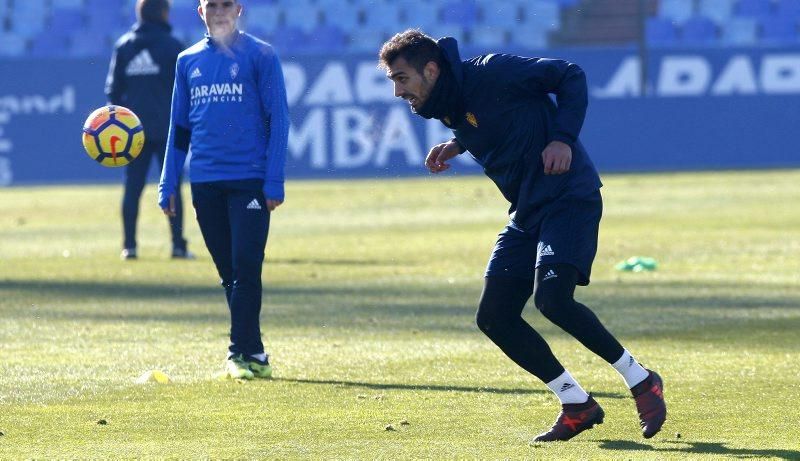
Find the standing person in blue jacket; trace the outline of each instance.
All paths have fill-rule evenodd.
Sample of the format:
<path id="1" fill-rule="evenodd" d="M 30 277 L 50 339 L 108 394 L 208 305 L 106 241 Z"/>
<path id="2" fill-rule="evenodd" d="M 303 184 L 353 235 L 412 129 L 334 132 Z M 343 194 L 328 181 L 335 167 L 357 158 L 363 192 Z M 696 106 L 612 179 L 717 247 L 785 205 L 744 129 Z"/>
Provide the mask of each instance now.
<path id="1" fill-rule="evenodd" d="M 237 0 L 200 0 L 198 11 L 208 30 L 206 38 L 180 54 L 177 61 L 170 128 L 166 157 L 159 187 L 159 205 L 168 216 L 176 213 L 175 195 L 180 171 L 191 145 L 189 168 L 193 203 L 202 235 L 221 279 L 231 317 L 230 344 L 226 362 L 226 372 L 235 379 L 268 378 L 273 373 L 261 339 L 260 316 L 262 300 L 261 273 L 271 214 L 284 200 L 284 172 L 289 124 L 287 100 L 281 65 L 275 52 L 270 45 L 238 30 L 237 25 L 243 7 Z"/>
<path id="2" fill-rule="evenodd" d="M 448 161 L 468 150 L 510 203 L 510 222 L 500 234 L 489 261 L 476 319 L 479 328 L 515 363 L 544 382 L 559 399 L 563 407 L 552 429 L 536 437 L 535 441 L 567 440 L 603 421 L 604 411 L 553 355 L 545 340 L 520 316 L 530 295 L 543 315 L 613 366 L 621 375 L 634 396 L 644 437 L 650 438 L 660 430 L 666 418 L 662 380 L 655 372 L 644 369 L 600 322 L 593 312 L 573 298 L 576 285 L 588 285 L 595 252 L 602 209 L 599 175 L 578 138 L 587 106 L 587 87 L 583 71 L 576 64 L 554 59 L 530 58 L 500 54 L 481 56 L 462 62 L 454 38 L 435 40 L 418 30 L 408 30 L 389 39 L 379 52 L 380 65 L 394 83 L 394 95 L 408 101 L 413 112 L 427 119 L 436 118 L 453 131 L 454 139 L 431 148 L 424 165 L 435 174 L 449 169 Z M 548 96 L 555 93 L 556 103 Z"/>
<path id="3" fill-rule="evenodd" d="M 124 261 L 137 259 L 137 248 L 136 231 L 140 200 L 152 160 L 156 158 L 160 169 L 163 163 L 169 122 L 170 97 L 174 80 L 175 63 L 178 55 L 184 48 L 183 44 L 171 34 L 171 28 L 168 22 L 170 7 L 169 0 L 138 0 L 135 6 L 137 21 L 132 30 L 122 36 L 117 43 L 111 61 L 105 91 L 110 104 L 128 107 L 139 116 L 144 128 L 146 143 L 138 159 L 127 166 L 125 172 L 125 183 L 122 210 L 124 240 L 121 257 Z M 176 188 L 175 215 L 168 218 L 172 237 L 172 257 L 178 259 L 190 259 L 194 256 L 187 249 L 187 243 L 183 236 L 183 216 L 180 189 Z"/>

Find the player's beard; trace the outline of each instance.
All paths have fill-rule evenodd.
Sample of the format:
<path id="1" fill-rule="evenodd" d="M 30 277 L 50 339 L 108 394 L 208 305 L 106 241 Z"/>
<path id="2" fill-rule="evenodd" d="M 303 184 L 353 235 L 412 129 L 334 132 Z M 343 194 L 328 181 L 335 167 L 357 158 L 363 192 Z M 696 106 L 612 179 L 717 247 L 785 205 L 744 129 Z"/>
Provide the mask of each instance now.
<path id="1" fill-rule="evenodd" d="M 418 114 L 418 110 L 422 108 L 430 97 L 433 87 L 429 80 L 428 80 L 423 76 L 421 76 L 422 83 L 419 96 L 414 96 L 417 100 L 416 108 L 414 105 L 411 105 L 411 109 L 413 113 Z"/>
<path id="2" fill-rule="evenodd" d="M 463 114 L 463 102 L 461 99 L 460 89 L 459 85 L 448 66 L 443 66 L 442 70 L 436 80 L 432 85 L 428 84 L 428 93 L 424 103 L 415 109 L 413 112 L 427 119 L 436 118 L 444 121 L 447 120 L 454 121 L 460 118 Z M 450 121 L 445 124 L 450 126 Z"/>

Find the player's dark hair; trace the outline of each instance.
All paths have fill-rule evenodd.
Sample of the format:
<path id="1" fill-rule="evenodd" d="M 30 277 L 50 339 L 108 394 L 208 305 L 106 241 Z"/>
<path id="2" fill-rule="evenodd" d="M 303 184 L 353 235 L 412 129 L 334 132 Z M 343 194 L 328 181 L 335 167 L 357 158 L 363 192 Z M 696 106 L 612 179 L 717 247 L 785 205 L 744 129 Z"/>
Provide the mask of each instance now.
<path id="1" fill-rule="evenodd" d="M 156 22 L 160 23 L 165 21 L 165 12 L 168 12 L 170 8 L 170 0 L 138 0 L 136 4 L 136 15 L 140 22 Z"/>
<path id="2" fill-rule="evenodd" d="M 421 73 L 427 63 L 432 61 L 441 66 L 443 62 L 443 58 L 442 53 L 435 40 L 418 29 L 409 29 L 395 35 L 384 43 L 379 53 L 379 67 L 386 70 L 397 58 L 401 57 L 407 61 L 414 69 Z"/>
<path id="3" fill-rule="evenodd" d="M 238 0 L 232 0 L 234 4 L 240 3 L 238 1 Z M 203 0 L 198 0 L 199 3 L 202 7 L 203 1 Z"/>

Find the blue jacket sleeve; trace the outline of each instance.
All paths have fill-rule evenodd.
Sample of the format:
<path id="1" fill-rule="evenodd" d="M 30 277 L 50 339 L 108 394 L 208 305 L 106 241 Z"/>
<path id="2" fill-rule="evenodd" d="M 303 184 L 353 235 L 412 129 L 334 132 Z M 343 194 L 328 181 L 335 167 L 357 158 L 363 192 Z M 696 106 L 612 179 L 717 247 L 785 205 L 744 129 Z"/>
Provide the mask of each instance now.
<path id="1" fill-rule="evenodd" d="M 125 90 L 125 80 L 123 70 L 127 63 L 123 62 L 119 47 L 117 47 L 113 51 L 105 84 L 105 93 L 109 104 L 118 105 L 122 105 L 122 95 Z"/>
<path id="2" fill-rule="evenodd" d="M 191 133 L 188 113 L 190 100 L 185 74 L 181 68 L 181 64 L 179 60 L 176 65 L 175 79 L 172 98 L 170 125 L 164 161 L 159 184 L 159 193 L 158 204 L 163 209 L 169 205 L 169 197 L 176 193 L 180 178 L 190 145 Z"/>
<path id="3" fill-rule="evenodd" d="M 558 140 L 571 145 L 577 140 L 584 121 L 588 103 L 588 92 L 585 74 L 578 65 L 563 60 L 539 58 L 526 58 L 517 56 L 503 55 L 497 57 L 502 59 L 502 66 L 506 69 L 503 73 L 506 79 L 511 79 L 510 84 L 512 89 L 528 94 L 541 95 L 551 93 L 556 95 L 557 110 L 549 141 Z"/>
<path id="4" fill-rule="evenodd" d="M 259 88 L 262 106 L 267 122 L 267 128 L 269 133 L 266 157 L 267 161 L 263 191 L 266 199 L 279 200 L 283 201 L 285 197 L 284 186 L 284 172 L 287 152 L 289 125 L 288 105 L 282 68 L 279 59 L 273 51 L 269 53 L 262 53 L 259 65 Z"/>

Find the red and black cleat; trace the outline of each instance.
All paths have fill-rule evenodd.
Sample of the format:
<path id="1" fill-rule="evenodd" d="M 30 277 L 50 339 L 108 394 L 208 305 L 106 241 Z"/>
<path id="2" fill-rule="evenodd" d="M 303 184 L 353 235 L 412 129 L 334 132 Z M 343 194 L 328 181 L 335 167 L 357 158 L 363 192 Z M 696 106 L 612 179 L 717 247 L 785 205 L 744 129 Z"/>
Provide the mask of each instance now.
<path id="1" fill-rule="evenodd" d="M 604 411 L 590 395 L 588 401 L 580 404 L 563 404 L 561 412 L 553 426 L 548 432 L 539 435 L 532 441 L 537 442 L 567 441 L 580 433 L 593 427 L 594 425 L 603 423 L 604 415 Z"/>
<path id="2" fill-rule="evenodd" d="M 633 394 L 640 420 L 643 436 L 649 439 L 659 432 L 663 425 L 666 419 L 666 406 L 663 394 L 663 383 L 661 377 L 654 371 L 648 370 L 649 376 L 642 382 L 633 387 L 631 391 Z"/>

